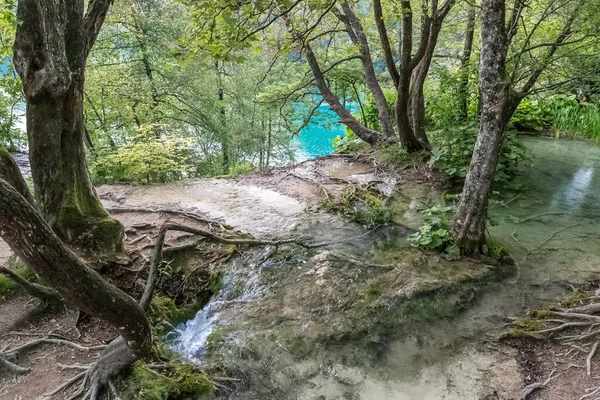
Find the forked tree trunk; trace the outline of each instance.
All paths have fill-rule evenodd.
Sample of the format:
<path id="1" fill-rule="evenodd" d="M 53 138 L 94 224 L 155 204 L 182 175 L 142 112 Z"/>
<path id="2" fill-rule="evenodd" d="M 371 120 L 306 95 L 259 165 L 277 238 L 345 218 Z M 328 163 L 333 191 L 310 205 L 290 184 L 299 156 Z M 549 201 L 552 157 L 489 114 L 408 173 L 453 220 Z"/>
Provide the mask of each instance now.
<path id="1" fill-rule="evenodd" d="M 453 227 L 454 240 L 464 254 L 478 253 L 485 242 L 485 231 L 488 202 L 506 127 L 506 117 L 508 98 L 508 85 L 505 74 L 506 53 L 507 49 L 505 27 L 505 0 L 483 0 L 481 13 L 482 33 L 480 76 L 480 88 L 482 107 L 479 136 L 476 143 L 470 168 L 467 175 Z"/>
<path id="2" fill-rule="evenodd" d="M 427 137 L 425 123 L 426 125 L 424 90 L 424 85 L 432 61 L 435 48 L 437 44 L 438 38 L 445 15 L 442 16 L 436 16 L 432 24 L 428 40 L 427 48 L 422 58 L 412 73 L 412 84 L 410 91 L 409 109 L 413 132 L 416 138 L 425 149 L 432 149 Z"/>
<path id="3" fill-rule="evenodd" d="M 90 50 L 99 32 L 112 0 L 94 0 L 89 2 L 87 10 L 84 16 L 84 2 L 66 2 L 59 0 L 22 0 L 18 2 L 17 16 L 20 22 L 17 28 L 14 50 L 14 64 L 22 80 L 26 101 L 27 130 L 32 174 L 38 208 L 46 220 L 58 235 L 68 243 L 76 242 L 109 251 L 122 248 L 123 226 L 110 217 L 100 202 L 91 183 L 84 153 L 84 142 L 85 128 L 83 114 L 83 96 L 85 63 Z"/>
<path id="4" fill-rule="evenodd" d="M 132 298 L 106 281 L 95 271 L 82 262 L 56 235 L 38 211 L 29 203 L 0 174 L 0 236 L 26 265 L 39 275 L 42 279 L 59 292 L 62 297 L 70 304 L 94 317 L 104 320 L 118 330 L 122 339 L 115 342 L 105 350 L 104 365 L 98 364 L 97 374 L 113 374 L 137 359 L 145 356 L 150 352 L 152 341 L 150 326 L 143 310 Z M 99 377 L 100 381 L 110 377 L 108 375 Z"/>

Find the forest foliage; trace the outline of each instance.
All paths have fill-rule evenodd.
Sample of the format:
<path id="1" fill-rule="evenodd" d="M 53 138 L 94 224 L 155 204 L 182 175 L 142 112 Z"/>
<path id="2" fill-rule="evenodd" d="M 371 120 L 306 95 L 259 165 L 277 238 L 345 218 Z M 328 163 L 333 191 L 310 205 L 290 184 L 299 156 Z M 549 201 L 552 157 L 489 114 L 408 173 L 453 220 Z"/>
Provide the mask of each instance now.
<path id="1" fill-rule="evenodd" d="M 416 62 L 429 19 L 432 33 L 438 16 L 439 30 L 426 71 L 423 89 L 424 126 L 432 155 L 423 160 L 460 181 L 466 174 L 477 134 L 479 102 L 478 75 L 480 25 L 476 10 L 462 0 L 441 5 L 438 11 L 412 4 L 412 34 L 401 31 L 408 16 L 395 2 L 293 1 L 248 2 L 243 4 L 205 0 L 116 0 L 88 60 L 84 93 L 87 155 L 94 183 L 127 182 L 153 183 L 196 177 L 238 174 L 291 162 L 299 157 L 298 143 L 294 139 L 309 122 L 318 120 L 318 106 L 327 102 L 314 71 L 321 72 L 328 90 L 363 128 L 380 133 L 383 112 L 391 115 L 397 133 L 396 112 L 399 96 L 389 58 L 396 62 L 402 74 L 401 40 L 412 38 L 412 55 Z M 514 131 L 547 131 L 560 136 L 571 135 L 600 141 L 600 87 L 596 15 L 597 1 L 535 0 L 522 9 L 519 23 L 524 26 L 514 34 L 506 64 L 512 89 L 523 96 L 510 120 Z M 0 48 L 5 56 L 0 84 L 0 144 L 12 150 L 25 149 L 24 104 L 20 82 L 9 60 L 16 23 L 14 0 L 3 2 Z M 514 133 L 508 133 L 495 181 L 508 188 L 519 163 L 528 157 Z M 369 148 L 349 127 L 346 134 L 332 142 L 332 150 L 351 153 Z M 376 83 L 372 81 L 362 48 L 368 43 Z M 396 162 L 413 161 L 394 149 L 387 152 Z M 379 5 L 387 37 L 381 35 L 375 6 Z M 468 21 L 476 39 L 467 48 Z M 308 61 L 307 54 L 314 54 L 317 70 Z M 384 97 L 385 105 L 378 102 L 378 89 Z"/>

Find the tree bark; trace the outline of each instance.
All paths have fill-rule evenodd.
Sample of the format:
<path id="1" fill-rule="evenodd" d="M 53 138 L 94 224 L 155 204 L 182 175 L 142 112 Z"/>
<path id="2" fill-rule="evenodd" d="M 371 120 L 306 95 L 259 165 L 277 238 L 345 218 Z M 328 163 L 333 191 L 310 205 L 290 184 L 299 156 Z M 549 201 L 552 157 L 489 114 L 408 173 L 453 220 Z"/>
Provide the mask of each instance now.
<path id="1" fill-rule="evenodd" d="M 485 241 L 485 230 L 488 202 L 506 127 L 506 114 L 508 99 L 508 84 L 505 74 L 506 55 L 507 49 L 505 25 L 505 0 L 483 0 L 481 12 L 482 36 L 480 73 L 480 87 L 482 106 L 480 129 L 469 171 L 467 175 L 453 227 L 454 240 L 464 254 L 475 254 L 480 252 Z"/>
<path id="2" fill-rule="evenodd" d="M 468 118 L 468 96 L 469 74 L 469 63 L 472 50 L 474 35 L 476 14 L 474 6 L 469 6 L 467 17 L 467 23 L 465 33 L 465 38 L 462 57 L 461 56 L 460 74 L 460 78 L 458 92 L 458 121 L 466 121 Z"/>
<path id="3" fill-rule="evenodd" d="M 143 310 L 132 298 L 106 281 L 96 272 L 75 255 L 56 235 L 41 215 L 5 180 L 5 176 L 0 176 L 0 236 L 11 248 L 23 262 L 53 288 L 69 303 L 90 315 L 105 321 L 117 329 L 123 340 L 116 342 L 114 347 L 126 346 L 126 352 L 120 352 L 120 358 L 111 360 L 126 365 L 150 352 L 152 341 L 150 326 Z"/>
<path id="4" fill-rule="evenodd" d="M 38 207 L 48 223 L 63 240 L 105 250 L 111 251 L 122 248 L 123 226 L 110 217 L 101 204 L 91 183 L 85 159 L 83 139 L 85 132 L 83 113 L 83 95 L 85 62 L 106 16 L 111 0 L 94 0 L 89 2 L 86 14 L 84 16 L 84 2 L 64 2 L 60 0 L 49 0 L 42 2 L 32 0 L 22 0 L 18 2 L 17 17 L 21 23 L 17 27 L 14 49 L 14 64 L 22 80 L 26 101 L 27 129 L 32 175 Z"/>
<path id="5" fill-rule="evenodd" d="M 13 158 L 10 154 L 4 147 L 0 147 L 0 177 L 5 177 L 8 183 L 31 204 L 34 205 L 34 201 L 28 186 L 17 165 Z"/>
<path id="6" fill-rule="evenodd" d="M 367 37 L 358 18 L 345 0 L 341 4 L 343 13 L 337 13 L 339 19 L 344 23 L 352 41 L 359 49 L 363 72 L 366 84 L 374 99 L 378 112 L 378 118 L 383 136 L 387 138 L 392 138 L 396 136 L 384 93 L 380 86 L 374 69 Z"/>
<path id="7" fill-rule="evenodd" d="M 397 87 L 399 82 L 399 74 L 394 60 L 388 35 L 384 20 L 382 7 L 381 4 L 381 0 L 373 0 L 373 8 L 375 21 L 383 52 L 389 74 L 395 87 Z"/>

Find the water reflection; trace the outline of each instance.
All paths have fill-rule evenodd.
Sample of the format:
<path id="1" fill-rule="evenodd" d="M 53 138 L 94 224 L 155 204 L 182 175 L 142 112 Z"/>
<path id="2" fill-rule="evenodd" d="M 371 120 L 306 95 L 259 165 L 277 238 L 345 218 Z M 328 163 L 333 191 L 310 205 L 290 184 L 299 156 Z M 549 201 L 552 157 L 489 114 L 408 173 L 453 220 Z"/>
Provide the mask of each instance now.
<path id="1" fill-rule="evenodd" d="M 571 212 L 575 212 L 580 210 L 582 204 L 589 193 L 593 179 L 595 170 L 591 162 L 585 162 L 587 163 L 574 173 L 571 179 L 566 187 L 559 191 L 553 196 L 551 204 L 551 209 L 567 210 Z"/>

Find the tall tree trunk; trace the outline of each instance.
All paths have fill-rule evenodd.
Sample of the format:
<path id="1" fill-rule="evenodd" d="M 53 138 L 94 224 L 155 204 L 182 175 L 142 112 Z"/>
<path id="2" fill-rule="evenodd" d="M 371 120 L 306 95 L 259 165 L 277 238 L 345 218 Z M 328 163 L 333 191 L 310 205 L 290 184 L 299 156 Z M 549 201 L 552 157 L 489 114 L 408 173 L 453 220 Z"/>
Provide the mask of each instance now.
<path id="1" fill-rule="evenodd" d="M 38 207 L 46 220 L 58 235 L 65 241 L 107 250 L 121 249 L 124 229 L 120 223 L 111 218 L 100 202 L 91 183 L 85 157 L 83 140 L 85 132 L 83 113 L 83 96 L 85 63 L 90 50 L 99 32 L 111 2 L 110 0 L 94 0 L 89 2 L 85 16 L 83 2 L 65 2 L 58 0 L 48 0 L 43 3 L 33 0 L 20 0 L 18 4 L 17 17 L 21 22 L 17 28 L 14 50 L 14 64 L 22 80 L 26 101 L 27 129 L 32 175 Z"/>
<path id="2" fill-rule="evenodd" d="M 392 138 L 396 136 L 391 119 L 387 102 L 383 91 L 380 86 L 374 69 L 367 37 L 359 20 L 352 10 L 347 2 L 343 1 L 341 5 L 343 13 L 337 13 L 338 17 L 345 25 L 351 39 L 358 48 L 360 53 L 363 72 L 367 86 L 372 95 L 378 111 L 378 118 L 383 136 L 387 138 Z"/>
<path id="3" fill-rule="evenodd" d="M 432 61 L 442 24 L 445 15 L 439 16 L 435 15 L 431 25 L 429 36 L 427 43 L 427 47 L 423 57 L 413 71 L 412 76 L 412 85 L 410 89 L 409 111 L 411 116 L 412 128 L 415 136 L 424 149 L 430 150 L 431 146 L 427 137 L 425 125 L 426 121 L 425 111 L 424 88 L 424 84 Z"/>
<path id="4" fill-rule="evenodd" d="M 458 121 L 466 121 L 468 118 L 468 97 L 469 75 L 469 63 L 472 50 L 474 35 L 476 14 L 474 6 L 469 6 L 467 17 L 467 23 L 465 33 L 465 38 L 462 57 L 461 58 L 460 73 L 458 93 Z"/>
<path id="5" fill-rule="evenodd" d="M 0 173 L 0 236 L 26 265 L 34 271 L 46 282 L 59 292 L 67 302 L 90 315 L 106 321 L 120 332 L 121 338 L 114 342 L 104 351 L 102 356 L 92 371 L 91 379 L 97 380 L 101 384 L 105 384 L 107 380 L 137 359 L 146 356 L 151 351 L 152 337 L 149 323 L 143 310 L 131 297 L 106 281 L 95 271 L 82 262 L 56 235 L 36 209 L 5 180 L 6 176 Z"/>
<path id="6" fill-rule="evenodd" d="M 508 99 L 508 84 L 505 74 L 506 54 L 507 50 L 505 24 L 505 0 L 483 0 L 481 12 L 482 34 L 480 73 L 480 89 L 482 105 L 482 109 L 479 135 L 476 143 L 470 168 L 467 175 L 454 223 L 453 231 L 455 241 L 463 253 L 468 254 L 478 253 L 485 242 L 485 230 L 488 202 L 506 127 L 506 115 Z"/>
<path id="7" fill-rule="evenodd" d="M 272 118 L 270 112 L 269 114 L 269 118 L 267 136 L 266 160 L 265 165 L 268 170 L 270 163 L 271 152 L 272 142 L 271 144 L 272 138 Z"/>

